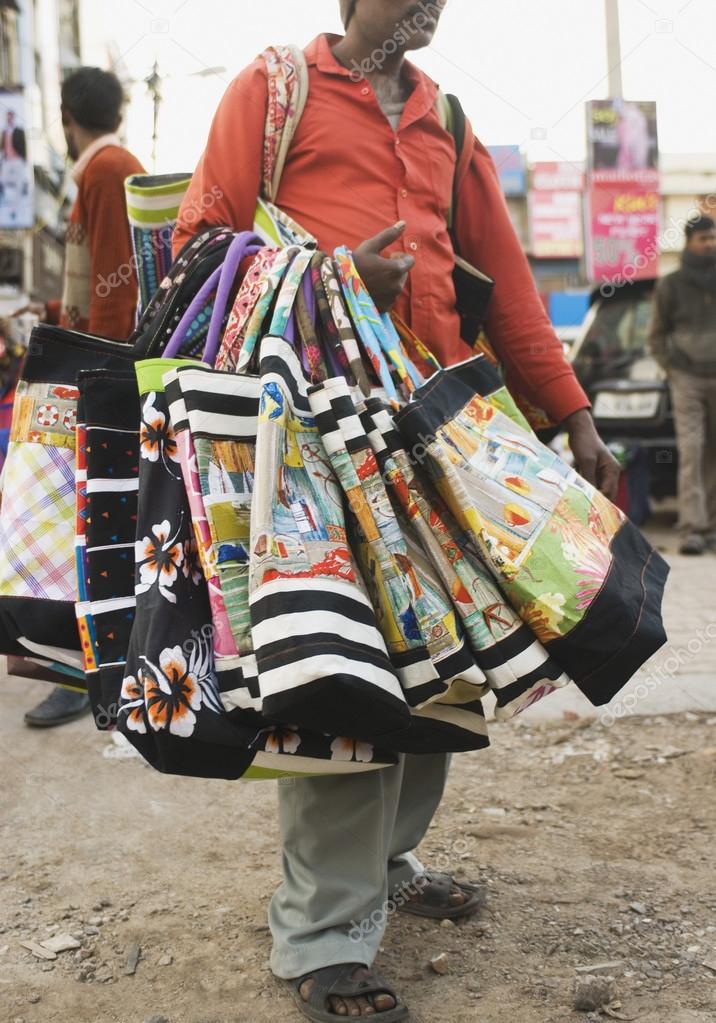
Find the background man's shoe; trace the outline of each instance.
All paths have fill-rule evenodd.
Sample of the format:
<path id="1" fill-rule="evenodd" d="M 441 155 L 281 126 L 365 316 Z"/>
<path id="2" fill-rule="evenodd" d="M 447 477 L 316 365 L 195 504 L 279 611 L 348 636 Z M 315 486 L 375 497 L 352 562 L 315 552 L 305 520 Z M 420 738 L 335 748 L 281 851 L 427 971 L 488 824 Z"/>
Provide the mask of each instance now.
<path id="1" fill-rule="evenodd" d="M 90 711 L 90 701 L 87 695 L 70 691 L 59 686 L 55 686 L 51 694 L 31 710 L 24 715 L 25 724 L 32 727 L 53 727 L 65 724 L 80 718 Z"/>
<path id="2" fill-rule="evenodd" d="M 702 555 L 706 549 L 706 542 L 703 536 L 699 534 L 692 534 L 684 538 L 679 549 L 680 554 L 685 555 Z"/>

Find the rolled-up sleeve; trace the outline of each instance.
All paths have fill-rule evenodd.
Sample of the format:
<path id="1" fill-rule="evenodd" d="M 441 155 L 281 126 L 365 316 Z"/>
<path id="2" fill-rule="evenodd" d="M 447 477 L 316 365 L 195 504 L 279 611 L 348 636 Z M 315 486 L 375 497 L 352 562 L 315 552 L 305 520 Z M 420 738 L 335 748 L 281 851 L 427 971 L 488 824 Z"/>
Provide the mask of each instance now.
<path id="1" fill-rule="evenodd" d="M 173 250 L 175 257 L 188 239 L 212 226 L 227 226 L 236 231 L 250 230 L 253 225 L 257 199 L 260 191 L 263 146 L 267 101 L 267 81 L 264 63 L 257 60 L 234 79 L 223 96 L 212 123 L 206 147 L 194 173 L 190 186 L 181 206 L 173 240 Z"/>
<path id="2" fill-rule="evenodd" d="M 487 324 L 489 340 L 505 368 L 507 382 L 558 423 L 574 412 L 589 407 L 590 403 L 565 356 L 537 290 L 530 266 L 514 229 L 493 160 L 482 144 L 475 138 L 473 152 L 460 184 L 456 221 L 456 234 L 460 252 L 463 257 L 496 281 Z"/>

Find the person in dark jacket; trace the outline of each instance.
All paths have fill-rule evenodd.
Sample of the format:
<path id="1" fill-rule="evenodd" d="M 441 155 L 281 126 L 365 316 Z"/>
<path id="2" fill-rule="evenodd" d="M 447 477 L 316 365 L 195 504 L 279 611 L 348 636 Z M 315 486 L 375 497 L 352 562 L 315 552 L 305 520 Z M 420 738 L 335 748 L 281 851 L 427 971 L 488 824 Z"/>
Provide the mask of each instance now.
<path id="1" fill-rule="evenodd" d="M 686 227 L 686 245 L 680 269 L 664 277 L 657 285 L 650 334 L 650 346 L 653 355 L 668 375 L 671 390 L 679 455 L 679 475 L 678 479 L 680 550 L 683 554 L 700 555 L 710 548 L 716 548 L 716 223 L 711 217 L 701 215 L 690 220 Z"/>

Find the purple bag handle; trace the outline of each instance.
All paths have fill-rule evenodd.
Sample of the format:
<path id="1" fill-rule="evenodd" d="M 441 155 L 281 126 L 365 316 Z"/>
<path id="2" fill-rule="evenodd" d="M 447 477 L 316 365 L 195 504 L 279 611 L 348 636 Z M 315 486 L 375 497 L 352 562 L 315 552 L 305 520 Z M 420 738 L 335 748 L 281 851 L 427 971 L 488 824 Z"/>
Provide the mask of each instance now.
<path id="1" fill-rule="evenodd" d="M 293 347 L 295 347 L 296 335 L 296 331 L 295 314 L 293 309 L 287 323 L 283 338 Z"/>
<path id="2" fill-rule="evenodd" d="M 233 239 L 226 254 L 223 265 L 215 270 L 196 295 L 180 321 L 164 351 L 164 358 L 173 358 L 178 355 L 187 332 L 193 321 L 206 305 L 213 291 L 217 288 L 217 293 L 203 357 L 213 363 L 219 346 L 221 326 L 233 283 L 242 261 L 247 254 L 255 254 L 264 244 L 261 238 L 251 232 L 242 232 Z"/>

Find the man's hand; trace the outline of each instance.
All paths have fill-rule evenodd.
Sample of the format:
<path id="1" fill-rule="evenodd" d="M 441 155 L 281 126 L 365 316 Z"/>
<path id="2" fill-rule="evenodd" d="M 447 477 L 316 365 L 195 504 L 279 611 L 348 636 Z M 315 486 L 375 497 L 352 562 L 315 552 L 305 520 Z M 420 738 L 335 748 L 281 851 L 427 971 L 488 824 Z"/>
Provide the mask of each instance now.
<path id="1" fill-rule="evenodd" d="M 382 257 L 381 252 L 400 238 L 405 230 L 406 223 L 402 221 L 360 244 L 353 252 L 354 261 L 359 274 L 378 309 L 382 313 L 390 310 L 398 296 L 404 289 L 410 271 L 415 264 L 414 257 L 397 253 L 390 258 Z"/>
<path id="2" fill-rule="evenodd" d="M 582 409 L 568 417 L 563 424 L 568 433 L 570 447 L 574 456 L 577 470 L 587 481 L 596 486 L 608 498 L 612 501 L 616 500 L 621 469 L 618 463 L 599 436 L 591 414 L 588 409 Z"/>

